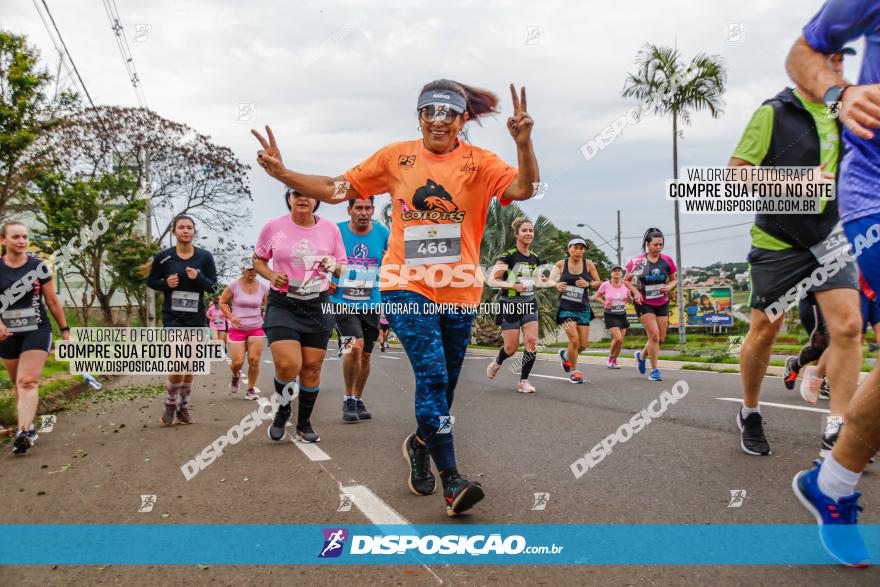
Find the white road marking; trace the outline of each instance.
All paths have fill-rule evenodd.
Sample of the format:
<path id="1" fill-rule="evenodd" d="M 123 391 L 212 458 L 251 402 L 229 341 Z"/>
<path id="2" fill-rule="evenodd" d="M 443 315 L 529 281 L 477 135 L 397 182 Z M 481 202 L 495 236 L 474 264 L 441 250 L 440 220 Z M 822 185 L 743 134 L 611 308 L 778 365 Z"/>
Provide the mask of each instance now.
<path id="1" fill-rule="evenodd" d="M 399 357 L 392 357 L 385 355 L 381 355 L 382 358 L 390 359 L 395 360 L 401 360 L 401 358 Z"/>
<path id="2" fill-rule="evenodd" d="M 291 441 L 312 461 L 322 461 L 331 460 L 331 457 L 321 449 L 315 443 L 306 443 L 297 441 L 296 438 L 295 433 L 291 433 Z"/>
<path id="3" fill-rule="evenodd" d="M 402 516 L 375 494 L 368 487 L 361 485 L 353 485 L 343 487 L 340 483 L 340 492 L 350 494 L 354 496 L 353 502 L 370 521 L 372 523 L 376 525 L 411 525 L 411 523 Z"/>
<path id="4" fill-rule="evenodd" d="M 365 486 L 359 485 L 344 486 L 339 482 L 339 492 L 351 495 L 354 504 L 375 526 L 396 525 L 411 526 L 411 523 Z M 421 565 L 431 574 L 439 584 L 443 584 L 442 579 L 426 564 Z M 419 533 L 413 528 L 411 533 L 416 534 Z"/>
<path id="5" fill-rule="evenodd" d="M 555 376 L 549 375 L 545 375 L 533 373 L 531 373 L 531 376 L 562 380 L 565 381 L 569 381 L 568 377 Z"/>
<path id="6" fill-rule="evenodd" d="M 274 362 L 271 360 L 264 360 L 264 363 L 271 364 Z"/>
<path id="7" fill-rule="evenodd" d="M 767 406 L 785 408 L 797 410 L 814 412 L 827 414 L 830 413 L 828 409 L 815 408 L 803 406 L 765 402 L 759 402 L 759 406 Z M 719 400 L 742 403 L 742 398 L 715 398 Z"/>

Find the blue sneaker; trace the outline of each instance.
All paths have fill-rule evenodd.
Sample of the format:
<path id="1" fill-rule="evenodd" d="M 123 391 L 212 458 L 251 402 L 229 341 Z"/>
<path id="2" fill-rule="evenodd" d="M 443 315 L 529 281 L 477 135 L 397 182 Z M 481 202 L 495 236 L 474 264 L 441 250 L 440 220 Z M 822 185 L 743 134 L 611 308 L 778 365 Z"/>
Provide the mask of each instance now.
<path id="1" fill-rule="evenodd" d="M 637 362 L 638 369 L 641 374 L 646 374 L 646 360 L 642 358 L 642 354 L 641 351 L 637 351 L 634 353 L 634 357 Z"/>
<path id="2" fill-rule="evenodd" d="M 660 371 L 658 368 L 654 368 L 651 372 L 648 379 L 651 381 L 662 381 L 662 379 Z"/>
<path id="3" fill-rule="evenodd" d="M 821 542 L 830 555 L 844 565 L 859 568 L 868 566 L 869 558 L 866 546 L 858 530 L 857 521 L 858 514 L 863 508 L 858 505 L 859 493 L 843 497 L 838 502 L 823 494 L 818 485 L 818 476 L 822 463 L 817 460 L 814 468 L 800 472 L 792 479 L 792 487 L 796 496 L 808 511 L 813 514 L 819 525 Z"/>

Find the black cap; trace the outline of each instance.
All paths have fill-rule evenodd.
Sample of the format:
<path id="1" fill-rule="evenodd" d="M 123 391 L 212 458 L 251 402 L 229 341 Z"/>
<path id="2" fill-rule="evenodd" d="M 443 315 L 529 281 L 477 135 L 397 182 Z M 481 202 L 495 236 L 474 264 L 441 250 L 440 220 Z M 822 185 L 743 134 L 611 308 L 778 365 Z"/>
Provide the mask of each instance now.
<path id="1" fill-rule="evenodd" d="M 843 49 L 837 52 L 838 53 L 845 55 L 856 55 L 856 51 L 854 48 L 850 47 L 844 47 Z"/>

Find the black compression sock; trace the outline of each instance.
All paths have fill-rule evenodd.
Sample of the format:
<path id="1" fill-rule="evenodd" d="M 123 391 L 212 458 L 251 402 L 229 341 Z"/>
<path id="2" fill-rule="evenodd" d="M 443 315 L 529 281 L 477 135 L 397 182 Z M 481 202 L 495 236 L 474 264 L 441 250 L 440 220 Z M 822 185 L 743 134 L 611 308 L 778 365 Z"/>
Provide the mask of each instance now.
<path id="1" fill-rule="evenodd" d="M 499 350 L 499 351 L 498 355 L 495 360 L 497 364 L 502 365 L 505 360 L 511 356 L 506 353 L 503 347 Z"/>
<path id="2" fill-rule="evenodd" d="M 527 351 L 524 354 L 524 361 L 522 366 L 521 375 L 521 380 L 527 380 L 534 364 L 536 359 L 536 353 Z"/>

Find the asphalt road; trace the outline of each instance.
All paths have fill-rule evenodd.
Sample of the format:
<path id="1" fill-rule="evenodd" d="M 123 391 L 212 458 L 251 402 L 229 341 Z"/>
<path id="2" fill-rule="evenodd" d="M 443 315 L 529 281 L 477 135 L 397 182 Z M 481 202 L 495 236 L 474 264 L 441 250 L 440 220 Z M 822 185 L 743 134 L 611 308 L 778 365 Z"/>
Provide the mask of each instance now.
<path id="1" fill-rule="evenodd" d="M 597 365 L 585 366 L 586 385 L 568 384 L 556 360 L 538 360 L 533 371 L 534 396 L 515 392 L 517 376 L 504 367 L 494 382 L 485 377 L 486 355 L 467 356 L 454 401 L 456 450 L 461 472 L 482 482 L 488 495 L 467 517 L 449 519 L 440 496 L 414 497 L 405 486 L 407 470 L 400 448 L 403 438 L 414 429 L 412 373 L 406 356 L 397 348 L 373 355 L 373 371 L 364 397 L 375 418 L 350 425 L 340 421 L 342 369 L 331 348 L 323 369 L 322 389 L 312 421 L 322 440 L 316 449 L 291 442 L 270 443 L 263 425 L 188 482 L 179 467 L 258 406 L 227 393 L 228 374 L 218 362 L 212 375 L 199 378 L 191 400 L 195 426 L 160 426 L 161 397 L 92 406 L 84 412 L 60 412 L 53 431 L 42 434 L 38 445 L 25 457 L 0 456 L 0 518 L 6 523 L 368 524 L 401 518 L 412 524 L 719 524 L 724 523 L 807 524 L 813 521 L 790 492 L 791 476 L 816 458 L 823 413 L 807 410 L 797 395 L 784 389 L 779 378 L 766 378 L 762 400 L 781 405 L 762 408 L 773 455 L 755 458 L 741 453 L 734 418 L 740 393 L 737 374 L 665 370 L 663 382 L 650 382 L 629 365 L 616 372 Z M 255 580 L 272 585 L 307 579 L 330 585 L 355 585 L 376 582 L 412 585 L 561 584 L 791 584 L 836 580 L 849 584 L 880 584 L 878 567 L 857 571 L 831 566 L 504 566 L 212 566 L 204 568 L 189 566 L 36 566 L 0 567 L 0 584 L 165 584 L 177 581 L 230 585 Z M 689 394 L 578 480 L 569 465 L 678 381 L 687 381 Z M 863 477 L 863 523 L 880 523 L 880 480 L 871 472 Z M 266 352 L 259 381 L 264 397 L 272 390 L 272 365 Z M 143 494 L 157 496 L 152 512 L 138 512 Z M 354 507 L 340 513 L 340 493 L 355 494 Z M 731 490 L 746 490 L 741 507 L 729 507 Z M 533 510 L 535 493 L 550 494 L 545 510 Z M 7 538 L 7 548 L 40 548 L 37 544 Z M 115 385 L 160 381 L 138 377 L 117 379 Z"/>

